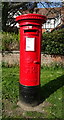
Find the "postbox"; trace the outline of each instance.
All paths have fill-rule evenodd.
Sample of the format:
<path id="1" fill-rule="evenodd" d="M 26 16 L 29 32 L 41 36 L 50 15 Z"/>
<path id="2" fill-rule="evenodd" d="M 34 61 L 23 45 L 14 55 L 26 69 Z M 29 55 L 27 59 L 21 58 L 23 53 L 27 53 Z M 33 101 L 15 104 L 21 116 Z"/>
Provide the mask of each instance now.
<path id="1" fill-rule="evenodd" d="M 31 105 L 35 105 L 38 104 L 39 98 L 40 82 L 40 72 L 41 56 L 41 44 L 42 28 L 42 24 L 46 22 L 46 16 L 38 14 L 23 14 L 25 15 L 21 15 L 17 17 L 16 16 L 16 20 L 19 24 L 20 28 L 20 82 L 19 80 L 20 85 L 19 88 L 20 100 Z"/>

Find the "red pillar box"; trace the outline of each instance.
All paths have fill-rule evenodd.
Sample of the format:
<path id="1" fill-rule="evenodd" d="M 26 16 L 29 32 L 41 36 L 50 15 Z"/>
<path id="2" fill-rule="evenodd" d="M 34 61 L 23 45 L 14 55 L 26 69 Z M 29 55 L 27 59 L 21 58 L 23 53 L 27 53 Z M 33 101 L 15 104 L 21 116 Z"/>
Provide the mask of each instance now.
<path id="1" fill-rule="evenodd" d="M 19 23 L 20 27 L 20 85 L 19 89 L 20 87 L 19 93 L 20 91 L 20 100 L 24 102 L 29 104 L 34 105 L 38 103 L 39 94 L 40 84 L 40 68 L 41 52 L 41 44 L 42 28 L 42 24 L 46 22 L 46 16 L 41 15 L 37 14 L 26 14 L 24 15 L 23 15 L 16 17 L 16 21 Z"/>

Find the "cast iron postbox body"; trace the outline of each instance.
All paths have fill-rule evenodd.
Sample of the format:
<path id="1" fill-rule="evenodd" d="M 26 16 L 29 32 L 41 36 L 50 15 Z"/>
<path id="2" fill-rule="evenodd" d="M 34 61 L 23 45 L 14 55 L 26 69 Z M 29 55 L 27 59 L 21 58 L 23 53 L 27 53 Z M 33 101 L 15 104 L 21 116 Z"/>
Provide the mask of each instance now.
<path id="1" fill-rule="evenodd" d="M 40 70 L 41 54 L 41 42 L 42 30 L 41 25 L 42 27 L 42 23 L 46 22 L 46 17 L 42 15 L 36 14 L 27 14 L 23 15 L 16 17 L 16 22 L 17 20 L 20 26 L 20 99 L 26 102 L 27 103 L 32 104 L 37 103 L 38 99 L 37 101 L 38 97 L 36 96 L 39 96 L 38 93 L 39 95 L 40 79 Z"/>

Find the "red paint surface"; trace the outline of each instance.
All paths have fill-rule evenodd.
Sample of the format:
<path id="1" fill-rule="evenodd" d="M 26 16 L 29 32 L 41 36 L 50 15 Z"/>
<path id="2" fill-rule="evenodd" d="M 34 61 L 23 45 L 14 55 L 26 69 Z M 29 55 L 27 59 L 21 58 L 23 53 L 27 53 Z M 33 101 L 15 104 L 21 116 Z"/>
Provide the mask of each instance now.
<path id="1" fill-rule="evenodd" d="M 22 15 L 16 18 L 16 21 L 18 21 L 20 25 L 20 84 L 27 86 L 35 86 L 40 85 L 40 65 L 41 57 L 40 53 L 42 52 L 40 52 L 41 46 L 41 37 L 42 31 L 41 27 L 42 23 L 44 23 L 46 21 L 46 17 L 41 15 L 35 14 L 28 14 L 26 15 Z M 26 51 L 26 38 L 34 38 L 34 51 Z M 26 31 L 27 30 L 29 31 Z"/>

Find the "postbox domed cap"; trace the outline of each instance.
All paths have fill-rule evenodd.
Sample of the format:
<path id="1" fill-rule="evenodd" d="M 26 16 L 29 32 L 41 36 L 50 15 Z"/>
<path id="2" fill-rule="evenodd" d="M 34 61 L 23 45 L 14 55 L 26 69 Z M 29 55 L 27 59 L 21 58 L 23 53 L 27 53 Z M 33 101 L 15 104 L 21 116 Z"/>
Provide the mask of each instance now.
<path id="1" fill-rule="evenodd" d="M 16 16 L 16 21 L 22 20 L 25 19 L 36 19 L 45 20 L 45 22 L 47 18 L 46 17 L 46 16 L 38 14 L 26 14 L 22 15 L 21 15 L 17 17 Z"/>
<path id="2" fill-rule="evenodd" d="M 21 22 L 25 20 L 25 21 L 30 20 L 39 20 L 37 21 L 41 23 L 41 24 L 46 22 L 47 19 L 46 16 L 38 14 L 34 14 L 30 13 L 31 14 L 27 14 L 21 15 L 16 17 L 16 21 L 18 22 L 21 21 Z"/>

